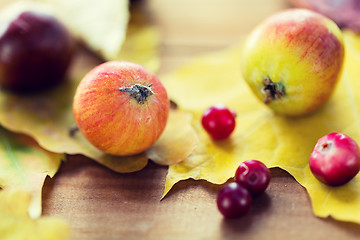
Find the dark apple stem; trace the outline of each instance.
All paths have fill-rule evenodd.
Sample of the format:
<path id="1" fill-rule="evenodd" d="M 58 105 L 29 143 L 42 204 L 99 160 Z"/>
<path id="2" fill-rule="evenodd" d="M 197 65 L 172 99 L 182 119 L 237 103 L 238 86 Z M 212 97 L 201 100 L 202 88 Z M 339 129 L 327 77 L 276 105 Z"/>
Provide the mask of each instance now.
<path id="1" fill-rule="evenodd" d="M 274 100 L 279 99 L 283 96 L 285 95 L 285 88 L 283 84 L 279 82 L 276 83 L 271 80 L 270 78 L 266 77 L 263 81 L 263 90 L 265 94 L 264 104 L 268 104 Z"/>
<path id="2" fill-rule="evenodd" d="M 130 96 L 136 99 L 139 104 L 144 104 L 147 99 L 149 96 L 154 94 L 152 90 L 152 84 L 148 85 L 150 86 L 146 86 L 139 84 L 135 84 L 130 87 L 121 88 L 119 89 L 121 92 L 125 92 L 130 94 Z"/>

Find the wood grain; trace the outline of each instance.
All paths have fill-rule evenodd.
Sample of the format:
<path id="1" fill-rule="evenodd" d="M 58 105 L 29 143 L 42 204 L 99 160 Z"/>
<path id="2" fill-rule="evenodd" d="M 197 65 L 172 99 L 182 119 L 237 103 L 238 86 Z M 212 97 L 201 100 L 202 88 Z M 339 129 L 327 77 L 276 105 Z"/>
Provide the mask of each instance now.
<path id="1" fill-rule="evenodd" d="M 250 213 L 246 217 L 236 220 L 225 220 L 217 210 L 215 201 L 217 192 L 222 187 L 203 181 L 188 180 L 177 183 L 164 200 L 160 201 L 163 191 L 167 168 L 151 163 L 142 171 L 129 174 L 118 174 L 83 156 L 70 156 L 53 179 L 48 178 L 45 182 L 43 196 L 43 210 L 45 215 L 62 217 L 70 222 L 73 240 L 86 239 L 172 239 L 176 240 L 193 239 L 325 239 L 360 239 L 360 225 L 335 221 L 331 219 L 319 219 L 312 214 L 311 204 L 305 190 L 287 173 L 279 169 L 271 169 L 272 180 L 265 194 L 255 200 Z M 150 0 L 140 2 L 145 13 L 162 31 L 162 39 L 160 51 L 162 63 L 159 74 L 170 72 L 196 56 L 208 52 L 221 49 L 237 42 L 265 17 L 290 5 L 284 0 Z"/>

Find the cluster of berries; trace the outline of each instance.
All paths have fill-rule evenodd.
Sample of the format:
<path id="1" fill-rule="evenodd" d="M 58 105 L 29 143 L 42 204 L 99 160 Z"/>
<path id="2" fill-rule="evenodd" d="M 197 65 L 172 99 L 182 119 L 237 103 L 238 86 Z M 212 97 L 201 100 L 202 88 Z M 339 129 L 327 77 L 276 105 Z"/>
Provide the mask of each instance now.
<path id="1" fill-rule="evenodd" d="M 330 186 L 339 186 L 348 182 L 356 176 L 360 169 L 360 150 L 358 144 L 350 137 L 344 134 L 335 132 L 326 135 L 320 138 L 314 148 L 309 158 L 309 167 L 314 176 L 321 182 Z M 252 197 L 264 192 L 268 185 L 270 180 L 270 176 L 268 168 L 261 162 L 256 160 L 248 160 L 241 164 L 238 168 L 235 175 L 235 182 L 225 185 L 218 194 L 217 203 L 220 212 L 227 218 L 236 218 L 244 215 L 249 211 Z M 204 128 L 213 139 L 219 140 L 228 138 L 235 129 L 235 120 L 236 114 L 223 105 L 216 105 L 206 110 L 202 117 L 202 124 Z"/>

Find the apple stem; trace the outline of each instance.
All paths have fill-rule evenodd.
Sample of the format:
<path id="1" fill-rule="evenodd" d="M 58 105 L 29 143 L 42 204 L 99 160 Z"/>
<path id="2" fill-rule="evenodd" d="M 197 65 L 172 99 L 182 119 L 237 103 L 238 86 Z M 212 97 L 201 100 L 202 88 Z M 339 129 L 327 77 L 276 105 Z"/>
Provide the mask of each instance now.
<path id="1" fill-rule="evenodd" d="M 135 84 L 130 87 L 121 88 L 119 89 L 121 92 L 125 92 L 130 94 L 130 96 L 137 100 L 138 103 L 140 104 L 144 104 L 148 97 L 149 96 L 154 94 L 152 90 L 152 84 L 148 85 L 150 86 L 146 86 L 139 84 Z"/>
<path id="2" fill-rule="evenodd" d="M 263 81 L 263 91 L 265 94 L 264 104 L 268 104 L 274 100 L 279 99 L 284 95 L 285 95 L 285 88 L 283 84 L 279 82 L 276 83 L 272 81 L 269 77 L 265 77 Z"/>

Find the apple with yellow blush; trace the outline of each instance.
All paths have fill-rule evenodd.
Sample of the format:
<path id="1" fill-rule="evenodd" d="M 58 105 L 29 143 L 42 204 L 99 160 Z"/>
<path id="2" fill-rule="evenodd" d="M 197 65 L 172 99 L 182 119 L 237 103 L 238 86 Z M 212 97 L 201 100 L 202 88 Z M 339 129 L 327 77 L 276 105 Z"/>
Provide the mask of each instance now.
<path id="1" fill-rule="evenodd" d="M 333 21 L 322 15 L 305 9 L 288 9 L 270 16 L 254 29 L 246 41 L 242 57 L 242 72 L 245 80 L 255 95 L 275 112 L 282 115 L 291 116 L 299 116 L 312 113 L 324 105 L 331 96 L 336 86 L 341 73 L 344 57 L 344 45 L 342 33 L 338 27 Z"/>

